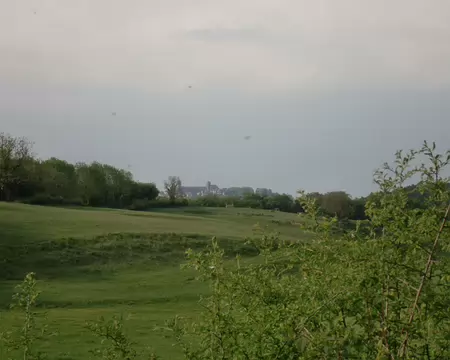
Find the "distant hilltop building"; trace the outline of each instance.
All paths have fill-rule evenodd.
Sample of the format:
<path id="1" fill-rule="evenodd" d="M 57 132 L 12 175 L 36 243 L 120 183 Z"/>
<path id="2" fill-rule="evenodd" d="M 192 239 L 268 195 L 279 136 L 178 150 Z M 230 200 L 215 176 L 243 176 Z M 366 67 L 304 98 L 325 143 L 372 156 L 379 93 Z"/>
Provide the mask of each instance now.
<path id="1" fill-rule="evenodd" d="M 224 194 L 224 189 L 220 189 L 217 185 L 212 184 L 209 180 L 205 186 L 182 186 L 182 191 L 184 195 L 188 198 L 195 198 L 208 195 L 214 195 L 223 196 Z"/>
<path id="2" fill-rule="evenodd" d="M 264 196 L 270 196 L 274 195 L 271 189 L 261 188 L 256 189 L 256 191 L 251 187 L 241 187 L 219 188 L 217 185 L 213 184 L 208 180 L 205 186 L 183 186 L 182 191 L 185 196 L 192 199 L 208 195 L 225 196 L 242 197 L 248 194 L 258 194 Z"/>

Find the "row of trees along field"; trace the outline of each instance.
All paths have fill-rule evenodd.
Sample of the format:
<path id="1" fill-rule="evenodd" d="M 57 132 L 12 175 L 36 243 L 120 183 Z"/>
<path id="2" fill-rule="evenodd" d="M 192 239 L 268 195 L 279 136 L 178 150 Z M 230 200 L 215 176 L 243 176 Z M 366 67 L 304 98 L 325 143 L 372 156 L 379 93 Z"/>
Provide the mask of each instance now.
<path id="1" fill-rule="evenodd" d="M 225 207 L 231 204 L 236 207 L 242 207 L 258 209 L 276 209 L 280 211 L 296 213 L 305 212 L 299 200 L 287 194 L 277 194 L 270 196 L 265 196 L 257 194 L 246 194 L 242 197 L 226 197 L 214 195 L 207 195 L 191 201 L 190 203 L 198 206 L 221 207 Z M 348 219 L 363 220 L 367 218 L 365 212 L 365 205 L 368 198 L 353 198 L 348 194 L 342 191 L 336 191 L 323 194 L 319 193 L 309 193 L 310 196 L 315 199 L 322 215 L 332 216 L 336 216 L 340 219 Z"/>
<path id="2" fill-rule="evenodd" d="M 156 199 L 160 193 L 154 183 L 143 183 L 134 181 L 132 174 L 128 171 L 116 168 L 110 165 L 94 162 L 90 164 L 83 163 L 71 164 L 66 161 L 55 158 L 44 160 L 37 159 L 32 152 L 32 143 L 24 138 L 16 138 L 0 132 L 0 200 L 7 201 L 21 201 L 36 204 L 50 204 L 116 207 L 130 207 L 137 201 L 150 201 Z"/>
<path id="3" fill-rule="evenodd" d="M 0 201 L 20 201 L 33 204 L 97 206 L 141 210 L 163 206 L 200 206 L 219 207 L 232 206 L 260 209 L 275 209 L 285 212 L 303 212 L 303 208 L 299 201 L 287 194 L 276 194 L 269 197 L 250 192 L 241 197 L 228 197 L 209 195 L 187 201 L 182 192 L 182 182 L 178 176 L 170 176 L 164 185 L 164 192 L 167 198 L 158 198 L 160 192 L 154 183 L 144 183 L 135 181 L 131 173 L 113 166 L 96 162 L 90 164 L 82 163 L 71 164 L 66 161 L 55 158 L 40 160 L 33 155 L 31 142 L 24 138 L 16 138 L 0 132 Z M 309 194 L 315 198 L 323 215 L 336 216 L 341 219 L 347 218 L 360 220 L 366 218 L 365 211 L 366 198 L 353 199 L 345 192 L 337 191 L 324 194 L 314 193 Z"/>
<path id="4" fill-rule="evenodd" d="M 280 211 L 294 213 L 305 212 L 299 200 L 288 194 L 276 194 L 268 196 L 249 192 L 240 197 L 236 196 L 221 196 L 213 194 L 207 195 L 185 202 L 186 205 L 213 207 L 225 207 L 231 205 L 235 207 L 261 209 L 272 210 L 276 209 Z M 315 199 L 322 215 L 331 216 L 335 216 L 340 219 L 349 219 L 362 220 L 367 218 L 365 212 L 365 205 L 368 198 L 353 198 L 345 192 L 341 191 L 334 191 L 323 194 L 317 192 L 308 194 L 310 197 Z M 165 189 L 168 196 L 172 201 L 180 200 L 184 198 L 182 191 L 182 182 L 180 178 L 172 175 L 165 183 Z"/>

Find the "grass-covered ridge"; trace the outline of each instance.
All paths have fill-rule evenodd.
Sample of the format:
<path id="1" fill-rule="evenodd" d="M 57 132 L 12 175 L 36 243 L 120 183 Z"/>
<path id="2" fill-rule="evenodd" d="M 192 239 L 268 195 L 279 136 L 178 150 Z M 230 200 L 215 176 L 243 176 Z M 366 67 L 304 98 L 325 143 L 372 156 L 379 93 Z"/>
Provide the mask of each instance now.
<path id="1" fill-rule="evenodd" d="M 157 210 L 150 212 L 139 212 L 124 210 L 120 210 L 89 208 L 67 208 L 46 207 L 7 203 L 0 203 L 0 234 L 3 244 L 55 240 L 63 239 L 69 237 L 90 237 L 107 233 L 134 232 L 200 234 L 213 236 L 236 237 L 244 237 L 252 234 L 252 226 L 258 222 L 263 226 L 270 225 L 272 220 L 290 220 L 297 221 L 298 217 L 294 214 L 259 210 L 231 208 L 186 208 Z M 299 231 L 294 227 L 285 227 L 282 232 L 292 238 L 297 237 Z M 253 216 L 262 213 L 266 216 Z"/>
<path id="2" fill-rule="evenodd" d="M 174 360 L 180 356 L 179 350 L 171 346 L 172 340 L 166 338 L 164 333 L 152 330 L 177 314 L 189 317 L 195 316 L 201 309 L 198 304 L 199 297 L 208 293 L 207 285 L 195 281 L 195 272 L 179 270 L 187 249 L 202 250 L 210 243 L 214 235 L 226 251 L 226 256 L 231 259 L 237 254 L 253 257 L 256 253 L 254 247 L 245 243 L 245 239 L 253 235 L 256 222 L 262 228 L 269 226 L 291 239 L 296 239 L 301 233 L 296 223 L 300 218 L 292 214 L 259 210 L 224 208 L 187 208 L 158 210 L 151 212 L 139 212 L 124 210 L 81 208 L 59 208 L 7 203 L 0 203 L 0 324 L 2 332 L 22 323 L 17 313 L 7 311 L 15 286 L 29 270 L 37 273 L 38 285 L 42 293 L 37 304 L 39 314 L 46 314 L 49 331 L 57 331 L 60 335 L 38 345 L 53 359 L 86 359 L 94 341 L 91 334 L 85 327 L 86 321 L 123 313 L 127 318 L 126 325 L 140 349 L 151 343 L 159 353 Z"/>

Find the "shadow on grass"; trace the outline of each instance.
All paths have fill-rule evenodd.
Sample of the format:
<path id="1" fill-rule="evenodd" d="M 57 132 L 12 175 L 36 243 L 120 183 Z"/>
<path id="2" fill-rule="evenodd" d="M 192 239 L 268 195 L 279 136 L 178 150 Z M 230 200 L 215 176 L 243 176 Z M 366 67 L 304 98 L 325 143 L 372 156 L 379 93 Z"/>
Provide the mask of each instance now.
<path id="1" fill-rule="evenodd" d="M 185 253 L 187 249 L 201 250 L 211 243 L 211 237 L 198 234 L 156 233 L 112 233 L 91 238 L 67 238 L 59 240 L 25 244 L 21 243 L 0 244 L 0 279 L 19 280 L 31 271 L 38 273 L 41 278 L 60 278 L 83 277 L 83 279 L 97 281 L 123 266 L 127 266 L 143 264 L 147 265 L 178 264 L 185 258 Z M 224 249 L 227 256 L 234 256 L 238 254 L 245 256 L 257 256 L 257 250 L 251 245 L 246 245 L 242 239 L 230 238 L 218 238 L 219 245 Z"/>

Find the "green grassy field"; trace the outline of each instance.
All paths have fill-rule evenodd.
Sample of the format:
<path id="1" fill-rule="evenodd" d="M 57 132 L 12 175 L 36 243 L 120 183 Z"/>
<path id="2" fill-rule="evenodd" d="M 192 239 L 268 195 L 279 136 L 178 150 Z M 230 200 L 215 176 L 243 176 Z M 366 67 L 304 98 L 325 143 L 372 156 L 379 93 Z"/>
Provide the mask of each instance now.
<path id="1" fill-rule="evenodd" d="M 297 215 L 269 211 L 233 208 L 186 208 L 157 210 L 150 212 L 137 212 L 120 210 L 79 208 L 69 209 L 0 203 L 0 332 L 20 325 L 20 315 L 7 310 L 14 288 L 28 271 L 36 271 L 42 293 L 39 305 L 45 315 L 49 330 L 59 332 L 58 336 L 48 338 L 39 345 L 52 359 L 89 359 L 89 350 L 97 346 L 99 341 L 85 329 L 85 321 L 95 320 L 101 316 L 125 315 L 127 330 L 140 349 L 150 346 L 165 359 L 177 359 L 180 355 L 178 349 L 172 346 L 172 340 L 153 328 L 177 314 L 187 317 L 195 317 L 200 310 L 197 304 L 200 295 L 208 292 L 207 286 L 194 280 L 195 273 L 180 270 L 186 248 L 200 249 L 207 245 L 215 235 L 230 257 L 238 253 L 250 257 L 255 251 L 243 241 L 253 234 L 255 224 L 279 233 L 285 239 L 298 239 L 306 237 L 297 226 L 300 219 Z M 0 347 L 0 359 L 4 358 Z"/>

